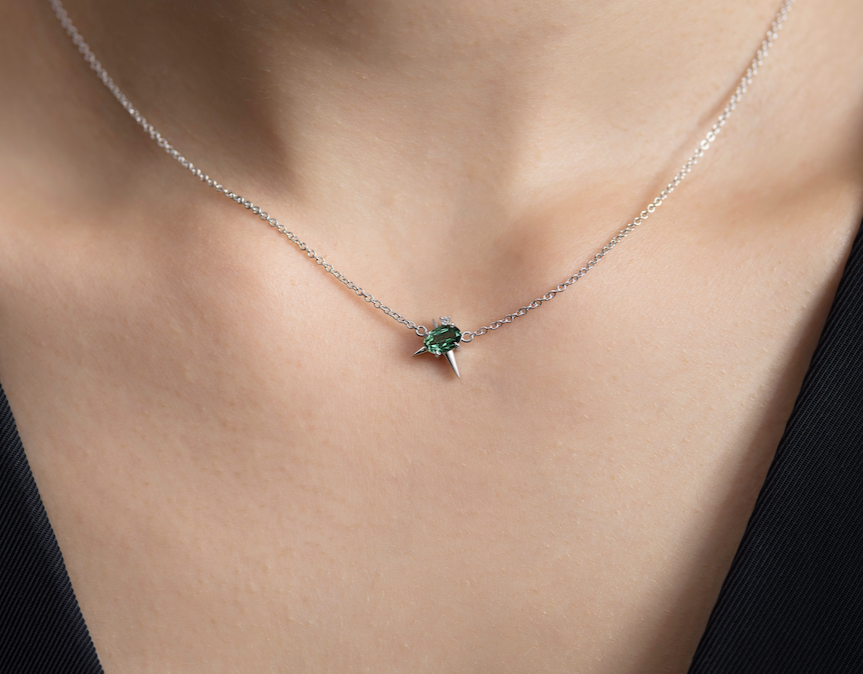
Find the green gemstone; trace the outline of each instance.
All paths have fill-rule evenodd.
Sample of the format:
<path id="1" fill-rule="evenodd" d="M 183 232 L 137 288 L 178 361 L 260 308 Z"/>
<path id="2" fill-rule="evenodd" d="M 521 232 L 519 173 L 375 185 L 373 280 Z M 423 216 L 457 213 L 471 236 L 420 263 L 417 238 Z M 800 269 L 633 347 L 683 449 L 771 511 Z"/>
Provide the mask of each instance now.
<path id="1" fill-rule="evenodd" d="M 457 346 L 461 338 L 462 333 L 458 328 L 453 325 L 442 325 L 430 331 L 424 338 L 424 345 L 429 352 L 435 355 L 441 355 L 451 350 Z"/>

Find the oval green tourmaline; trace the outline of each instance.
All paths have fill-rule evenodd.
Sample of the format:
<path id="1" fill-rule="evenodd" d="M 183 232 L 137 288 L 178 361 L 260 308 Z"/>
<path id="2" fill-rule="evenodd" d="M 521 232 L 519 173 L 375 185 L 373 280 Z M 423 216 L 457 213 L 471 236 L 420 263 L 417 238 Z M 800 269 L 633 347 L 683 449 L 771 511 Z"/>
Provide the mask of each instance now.
<path id="1" fill-rule="evenodd" d="M 429 352 L 435 355 L 441 355 L 451 350 L 457 346 L 461 338 L 462 333 L 458 328 L 452 325 L 442 325 L 430 331 L 424 338 L 424 345 Z"/>

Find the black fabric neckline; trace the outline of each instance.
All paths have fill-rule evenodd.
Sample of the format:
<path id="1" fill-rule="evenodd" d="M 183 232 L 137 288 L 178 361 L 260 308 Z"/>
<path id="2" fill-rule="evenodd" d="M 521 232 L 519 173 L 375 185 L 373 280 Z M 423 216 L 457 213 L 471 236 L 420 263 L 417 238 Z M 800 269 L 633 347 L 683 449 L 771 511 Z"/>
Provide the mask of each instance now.
<path id="1" fill-rule="evenodd" d="M 735 556 L 687 674 L 849 674 L 863 670 L 863 226 L 858 233 L 825 326 L 784 433 Z M 0 385 L 0 647 L 0 671 L 21 674 L 103 674 L 21 442 L 4 392 Z"/>
<path id="2" fill-rule="evenodd" d="M 863 672 L 863 227 L 855 241 L 821 337 L 743 537 L 695 655 L 688 674 L 822 674 Z"/>
<path id="3" fill-rule="evenodd" d="M 58 545 L 36 485 L 4 391 L 0 385 L 0 672 L 15 674 L 103 674 L 102 668 L 82 615 Z"/>

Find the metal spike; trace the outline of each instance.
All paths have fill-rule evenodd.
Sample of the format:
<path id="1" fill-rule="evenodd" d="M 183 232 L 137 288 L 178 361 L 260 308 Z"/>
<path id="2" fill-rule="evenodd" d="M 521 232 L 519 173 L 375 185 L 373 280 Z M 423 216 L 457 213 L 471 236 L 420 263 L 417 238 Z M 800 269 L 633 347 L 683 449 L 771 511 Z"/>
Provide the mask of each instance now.
<path id="1" fill-rule="evenodd" d="M 412 355 L 416 356 L 424 353 L 428 350 L 426 346 L 423 346 Z"/>
<path id="2" fill-rule="evenodd" d="M 460 376 L 457 364 L 454 350 L 449 350 L 445 354 L 449 362 L 458 378 L 460 378 Z"/>
<path id="3" fill-rule="evenodd" d="M 435 319 L 433 319 L 433 329 L 435 329 L 439 326 L 438 325 Z"/>

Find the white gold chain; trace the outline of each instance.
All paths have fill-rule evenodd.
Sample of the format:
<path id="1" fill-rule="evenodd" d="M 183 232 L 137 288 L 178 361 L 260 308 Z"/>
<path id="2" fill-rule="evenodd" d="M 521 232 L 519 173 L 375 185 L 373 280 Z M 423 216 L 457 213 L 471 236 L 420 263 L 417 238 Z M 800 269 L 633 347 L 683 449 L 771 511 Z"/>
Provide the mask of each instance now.
<path id="1" fill-rule="evenodd" d="M 428 328 L 409 320 L 348 279 L 275 218 L 255 204 L 225 187 L 187 159 L 154 128 L 122 92 L 95 56 L 72 22 L 60 0 L 49 0 L 58 19 L 85 60 L 103 83 L 143 130 L 166 152 L 200 180 L 249 210 L 285 236 L 317 264 L 364 300 L 421 336 L 429 335 Z M 637 216 L 622 229 L 588 262 L 574 274 L 551 290 L 516 311 L 475 330 L 462 332 L 461 342 L 465 343 L 505 325 L 550 301 L 586 274 L 631 232 L 644 222 L 660 206 L 691 171 L 715 140 L 748 89 L 777 37 L 795 0 L 784 0 L 773 20 L 770 27 L 744 75 L 718 118 L 683 166 L 656 198 Z"/>

